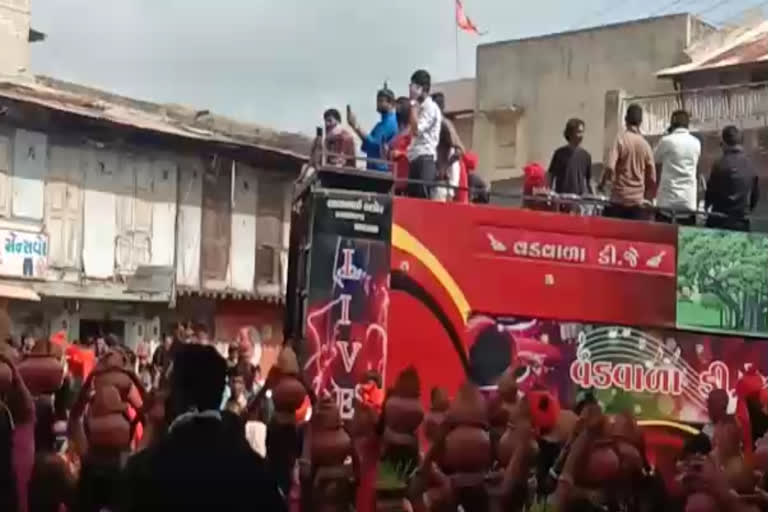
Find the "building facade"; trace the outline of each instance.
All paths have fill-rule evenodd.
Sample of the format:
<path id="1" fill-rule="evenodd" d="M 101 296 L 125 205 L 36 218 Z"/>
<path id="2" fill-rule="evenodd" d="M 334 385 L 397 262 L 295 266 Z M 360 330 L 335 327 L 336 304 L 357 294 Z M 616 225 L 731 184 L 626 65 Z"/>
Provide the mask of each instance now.
<path id="1" fill-rule="evenodd" d="M 444 94 L 446 100 L 445 111 L 445 115 L 451 119 L 462 142 L 466 148 L 473 148 L 474 113 L 476 100 L 475 91 L 475 78 L 464 78 L 456 80 L 441 82 L 433 84 L 432 89 L 433 92 L 440 92 Z"/>
<path id="2" fill-rule="evenodd" d="M 524 164 L 534 161 L 547 165 L 553 151 L 565 142 L 562 133 L 566 120 L 577 116 L 585 121 L 587 131 L 584 143 L 596 163 L 603 161 L 605 96 L 607 90 L 620 89 L 641 90 L 648 93 L 661 93 L 673 91 L 673 83 L 656 79 L 655 72 L 662 68 L 686 62 L 684 51 L 693 40 L 713 30 L 711 26 L 689 15 L 682 14 L 654 18 L 526 39 L 480 45 L 477 50 L 476 101 L 473 135 L 474 148 L 480 156 L 479 172 L 490 182 L 503 189 L 510 183 L 517 188 Z"/>
<path id="3" fill-rule="evenodd" d="M 605 99 L 605 131 L 608 142 L 621 128 L 621 115 L 631 102 L 642 106 L 645 114 L 642 130 L 651 143 L 655 143 L 667 130 L 672 112 L 681 109 L 688 111 L 691 117 L 691 129 L 702 142 L 702 151 L 698 167 L 699 174 L 706 178 L 722 152 L 720 144 L 721 130 L 728 125 L 735 125 L 742 130 L 745 150 L 752 161 L 760 179 L 761 198 L 768 196 L 768 21 L 761 18 L 736 26 L 732 26 L 709 34 L 686 49 L 686 61 L 678 65 L 658 70 L 655 74 L 658 79 L 674 86 L 672 90 L 664 94 L 636 89 L 609 91 Z M 753 230 L 768 231 L 768 202 L 760 200 L 752 224 Z"/>
<path id="4" fill-rule="evenodd" d="M 207 326 L 213 335 L 228 338 L 242 325 L 255 325 L 269 339 L 281 337 L 280 306 L 285 289 L 289 209 L 292 183 L 303 165 L 311 141 L 303 136 L 284 134 L 187 109 L 141 102 L 41 77 L 0 80 L 0 283 L 31 288 L 43 299 L 38 303 L 10 301 L 8 308 L 16 336 L 66 330 L 70 339 L 82 339 L 112 333 L 132 347 L 141 339 L 158 339 L 174 320 L 192 320 Z"/>

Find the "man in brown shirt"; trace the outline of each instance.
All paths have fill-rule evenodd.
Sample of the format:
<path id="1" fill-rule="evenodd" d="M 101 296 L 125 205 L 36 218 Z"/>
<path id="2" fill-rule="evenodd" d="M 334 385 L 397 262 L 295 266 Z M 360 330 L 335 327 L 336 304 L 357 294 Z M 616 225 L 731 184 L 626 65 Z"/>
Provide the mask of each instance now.
<path id="1" fill-rule="evenodd" d="M 642 108 L 636 104 L 630 104 L 625 115 L 626 130 L 618 135 L 609 153 L 600 184 L 599 190 L 603 190 L 607 181 L 612 181 L 611 204 L 605 208 L 604 215 L 610 217 L 638 220 L 647 219 L 647 214 L 643 208 L 643 200 L 650 200 L 655 196 L 656 182 L 656 176 L 653 152 L 651 146 L 640 133 L 639 128 L 642 122 Z"/>

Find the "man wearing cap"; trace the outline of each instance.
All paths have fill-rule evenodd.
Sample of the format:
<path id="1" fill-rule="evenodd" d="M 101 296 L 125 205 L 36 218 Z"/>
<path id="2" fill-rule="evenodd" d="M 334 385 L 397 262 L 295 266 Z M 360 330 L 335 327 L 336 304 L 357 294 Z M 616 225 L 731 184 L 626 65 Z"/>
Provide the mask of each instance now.
<path id="1" fill-rule="evenodd" d="M 398 127 L 395 109 L 396 100 L 394 94 L 385 83 L 384 87 L 377 92 L 376 108 L 381 117 L 370 133 L 366 133 L 362 130 L 354 113 L 349 109 L 347 123 L 362 140 L 361 150 L 365 153 L 368 159 L 383 159 L 385 146 L 389 144 L 398 132 Z M 385 163 L 369 161 L 367 166 L 368 170 L 374 170 L 387 171 L 389 166 Z"/>

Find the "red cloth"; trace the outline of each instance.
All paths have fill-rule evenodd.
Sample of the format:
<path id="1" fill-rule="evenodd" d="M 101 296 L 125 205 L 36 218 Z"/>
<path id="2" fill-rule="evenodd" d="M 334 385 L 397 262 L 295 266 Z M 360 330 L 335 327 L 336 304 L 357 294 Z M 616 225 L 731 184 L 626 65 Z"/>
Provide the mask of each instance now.
<path id="1" fill-rule="evenodd" d="M 543 391 L 535 390 L 527 393 L 527 397 L 530 407 L 530 412 L 533 425 L 537 432 L 542 433 L 548 432 L 554 428 L 559 417 L 561 408 L 557 397 L 548 391 Z"/>
<path id="2" fill-rule="evenodd" d="M 476 26 L 473 22 L 465 13 L 463 5 L 461 0 L 456 0 L 455 6 L 455 10 L 457 27 L 462 30 L 469 33 L 473 33 L 477 35 L 483 35 Z"/>
<path id="3" fill-rule="evenodd" d="M 409 172 L 409 162 L 407 156 L 407 150 L 410 145 L 412 137 L 409 132 L 401 132 L 394 137 L 390 145 L 390 157 L 394 164 L 394 178 L 397 180 L 407 180 Z M 395 191 L 404 190 L 407 186 L 407 182 L 400 182 L 395 185 Z"/>
<path id="4" fill-rule="evenodd" d="M 751 456 L 753 451 L 753 446 L 750 416 L 747 406 L 747 399 L 756 398 L 764 408 L 768 400 L 768 393 L 765 387 L 763 376 L 759 373 L 755 367 L 750 367 L 742 377 L 736 384 L 735 388 L 737 399 L 736 417 L 741 427 L 742 433 L 743 448 L 745 456 Z"/>
<path id="5" fill-rule="evenodd" d="M 369 382 L 361 385 L 360 388 L 361 402 L 365 405 L 373 409 L 380 415 L 384 400 L 384 391 L 377 386 L 375 382 Z"/>
<path id="6" fill-rule="evenodd" d="M 69 345 L 66 349 L 66 356 L 70 373 L 74 377 L 83 381 L 90 373 L 95 365 L 95 355 L 93 351 L 85 348 L 74 345 Z"/>
<path id="7" fill-rule="evenodd" d="M 469 174 L 473 172 L 476 168 L 478 159 L 477 155 L 473 152 L 468 152 L 463 155 L 460 161 L 459 189 L 456 192 L 454 201 L 465 204 L 469 203 Z"/>
<path id="8" fill-rule="evenodd" d="M 534 162 L 524 166 L 524 195 L 531 195 L 534 193 L 534 189 L 542 188 L 546 187 L 546 173 L 544 169 L 540 164 Z"/>

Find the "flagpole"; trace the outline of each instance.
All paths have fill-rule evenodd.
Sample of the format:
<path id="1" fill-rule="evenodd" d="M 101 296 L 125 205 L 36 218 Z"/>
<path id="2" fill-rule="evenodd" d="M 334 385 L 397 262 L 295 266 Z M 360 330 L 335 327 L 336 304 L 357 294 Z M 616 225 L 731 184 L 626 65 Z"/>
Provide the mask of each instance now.
<path id="1" fill-rule="evenodd" d="M 454 3 L 454 12 L 453 21 L 455 36 L 455 58 L 456 74 L 456 78 L 459 78 L 459 29 L 457 21 L 458 7 L 456 0 L 452 0 Z"/>

